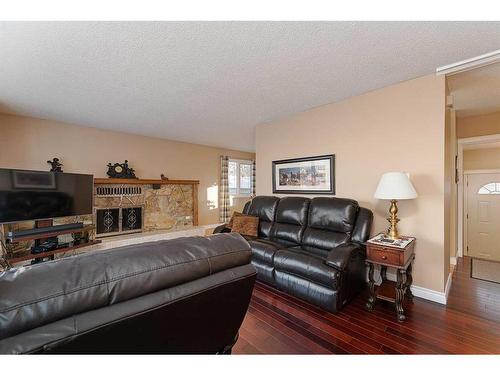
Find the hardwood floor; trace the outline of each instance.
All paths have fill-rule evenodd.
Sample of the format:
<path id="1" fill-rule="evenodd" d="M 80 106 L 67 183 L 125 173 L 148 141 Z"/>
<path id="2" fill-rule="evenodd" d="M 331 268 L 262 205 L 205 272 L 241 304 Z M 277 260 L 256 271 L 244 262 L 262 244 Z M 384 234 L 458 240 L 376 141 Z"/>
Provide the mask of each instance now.
<path id="1" fill-rule="evenodd" d="M 360 295 L 338 314 L 332 314 L 295 298 L 279 292 L 261 283 L 256 284 L 249 310 L 240 330 L 240 337 L 233 350 L 233 354 L 434 354 L 450 354 L 454 353 L 469 354 L 500 354 L 500 285 L 470 278 L 470 258 L 458 263 L 454 274 L 448 307 L 417 298 L 407 306 L 407 321 L 399 324 L 395 318 L 393 305 L 378 301 L 374 312 L 365 311 L 366 294 Z"/>
<path id="2" fill-rule="evenodd" d="M 460 259 L 455 269 L 453 281 L 448 300 L 448 307 L 469 314 L 500 322 L 500 284 L 476 279 L 470 277 L 471 271 L 471 258 L 465 257 Z"/>

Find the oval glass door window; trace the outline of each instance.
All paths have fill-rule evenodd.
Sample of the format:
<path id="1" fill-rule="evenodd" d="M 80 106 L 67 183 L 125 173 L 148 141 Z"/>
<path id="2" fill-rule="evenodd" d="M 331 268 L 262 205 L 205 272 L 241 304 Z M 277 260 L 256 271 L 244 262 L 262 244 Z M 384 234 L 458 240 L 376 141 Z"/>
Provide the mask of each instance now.
<path id="1" fill-rule="evenodd" d="M 490 182 L 480 187 L 477 193 L 477 194 L 484 195 L 496 194 L 500 194 L 500 182 Z"/>

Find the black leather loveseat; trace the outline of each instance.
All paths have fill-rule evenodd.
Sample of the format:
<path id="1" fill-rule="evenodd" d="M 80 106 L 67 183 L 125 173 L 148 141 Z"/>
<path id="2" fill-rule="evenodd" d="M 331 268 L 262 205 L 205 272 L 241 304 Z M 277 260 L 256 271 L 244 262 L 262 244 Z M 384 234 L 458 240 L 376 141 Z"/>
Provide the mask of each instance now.
<path id="1" fill-rule="evenodd" d="M 133 245 L 106 251 L 100 251 L 6 271 L 0 273 L 0 353 L 229 353 L 236 339 L 238 331 L 246 313 L 255 281 L 256 270 L 250 263 L 251 254 L 249 244 L 237 233 L 206 237 L 191 237 Z"/>
<path id="2" fill-rule="evenodd" d="M 314 198 L 292 197 L 279 198 L 272 196 L 258 196 L 244 206 L 243 214 L 259 217 L 258 237 L 245 236 L 252 248 L 252 263 L 258 271 L 257 278 L 281 290 L 310 302 L 332 312 L 339 310 L 366 286 L 365 251 L 363 244 L 369 237 L 373 215 L 370 210 L 360 207 L 356 201 L 347 199 L 323 197 Z M 223 232 L 231 230 L 223 225 L 216 228 L 214 232 Z"/>

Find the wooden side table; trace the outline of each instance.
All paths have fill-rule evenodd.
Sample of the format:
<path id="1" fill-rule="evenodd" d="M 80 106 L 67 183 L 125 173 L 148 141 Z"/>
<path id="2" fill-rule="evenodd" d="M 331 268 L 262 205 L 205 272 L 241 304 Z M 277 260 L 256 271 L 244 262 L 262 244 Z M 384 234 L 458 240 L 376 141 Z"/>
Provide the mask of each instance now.
<path id="1" fill-rule="evenodd" d="M 406 296 L 410 300 L 414 299 L 410 288 L 412 284 L 412 263 L 415 258 L 414 250 L 415 238 L 409 237 L 402 237 L 413 240 L 403 248 L 399 248 L 387 245 L 370 243 L 366 243 L 367 256 L 366 263 L 369 267 L 369 290 L 370 292 L 366 307 L 369 311 L 373 310 L 377 299 L 385 300 L 394 303 L 398 321 L 402 321 L 406 320 L 403 304 Z M 388 280 L 386 276 L 388 266 L 396 269 L 397 281 L 395 282 Z M 376 265 L 380 266 L 380 275 L 383 282 L 376 288 L 374 277 L 374 270 Z"/>

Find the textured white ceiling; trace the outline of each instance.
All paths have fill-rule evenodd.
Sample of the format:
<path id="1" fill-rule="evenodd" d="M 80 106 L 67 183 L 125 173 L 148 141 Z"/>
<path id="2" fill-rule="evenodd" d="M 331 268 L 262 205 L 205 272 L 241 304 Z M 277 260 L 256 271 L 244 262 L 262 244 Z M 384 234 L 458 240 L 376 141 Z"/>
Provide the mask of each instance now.
<path id="1" fill-rule="evenodd" d="M 491 65 L 447 77 L 448 86 L 453 97 L 453 106 L 456 111 L 457 117 L 465 117 L 486 114 L 500 111 L 500 63 L 496 63 Z"/>
<path id="2" fill-rule="evenodd" d="M 254 150 L 255 125 L 415 77 L 433 73 L 436 67 L 485 53 L 500 48 L 500 23 L 455 22 L 133 22 L 1 22 L 0 27 L 0 111 L 77 124 L 241 150 Z"/>

